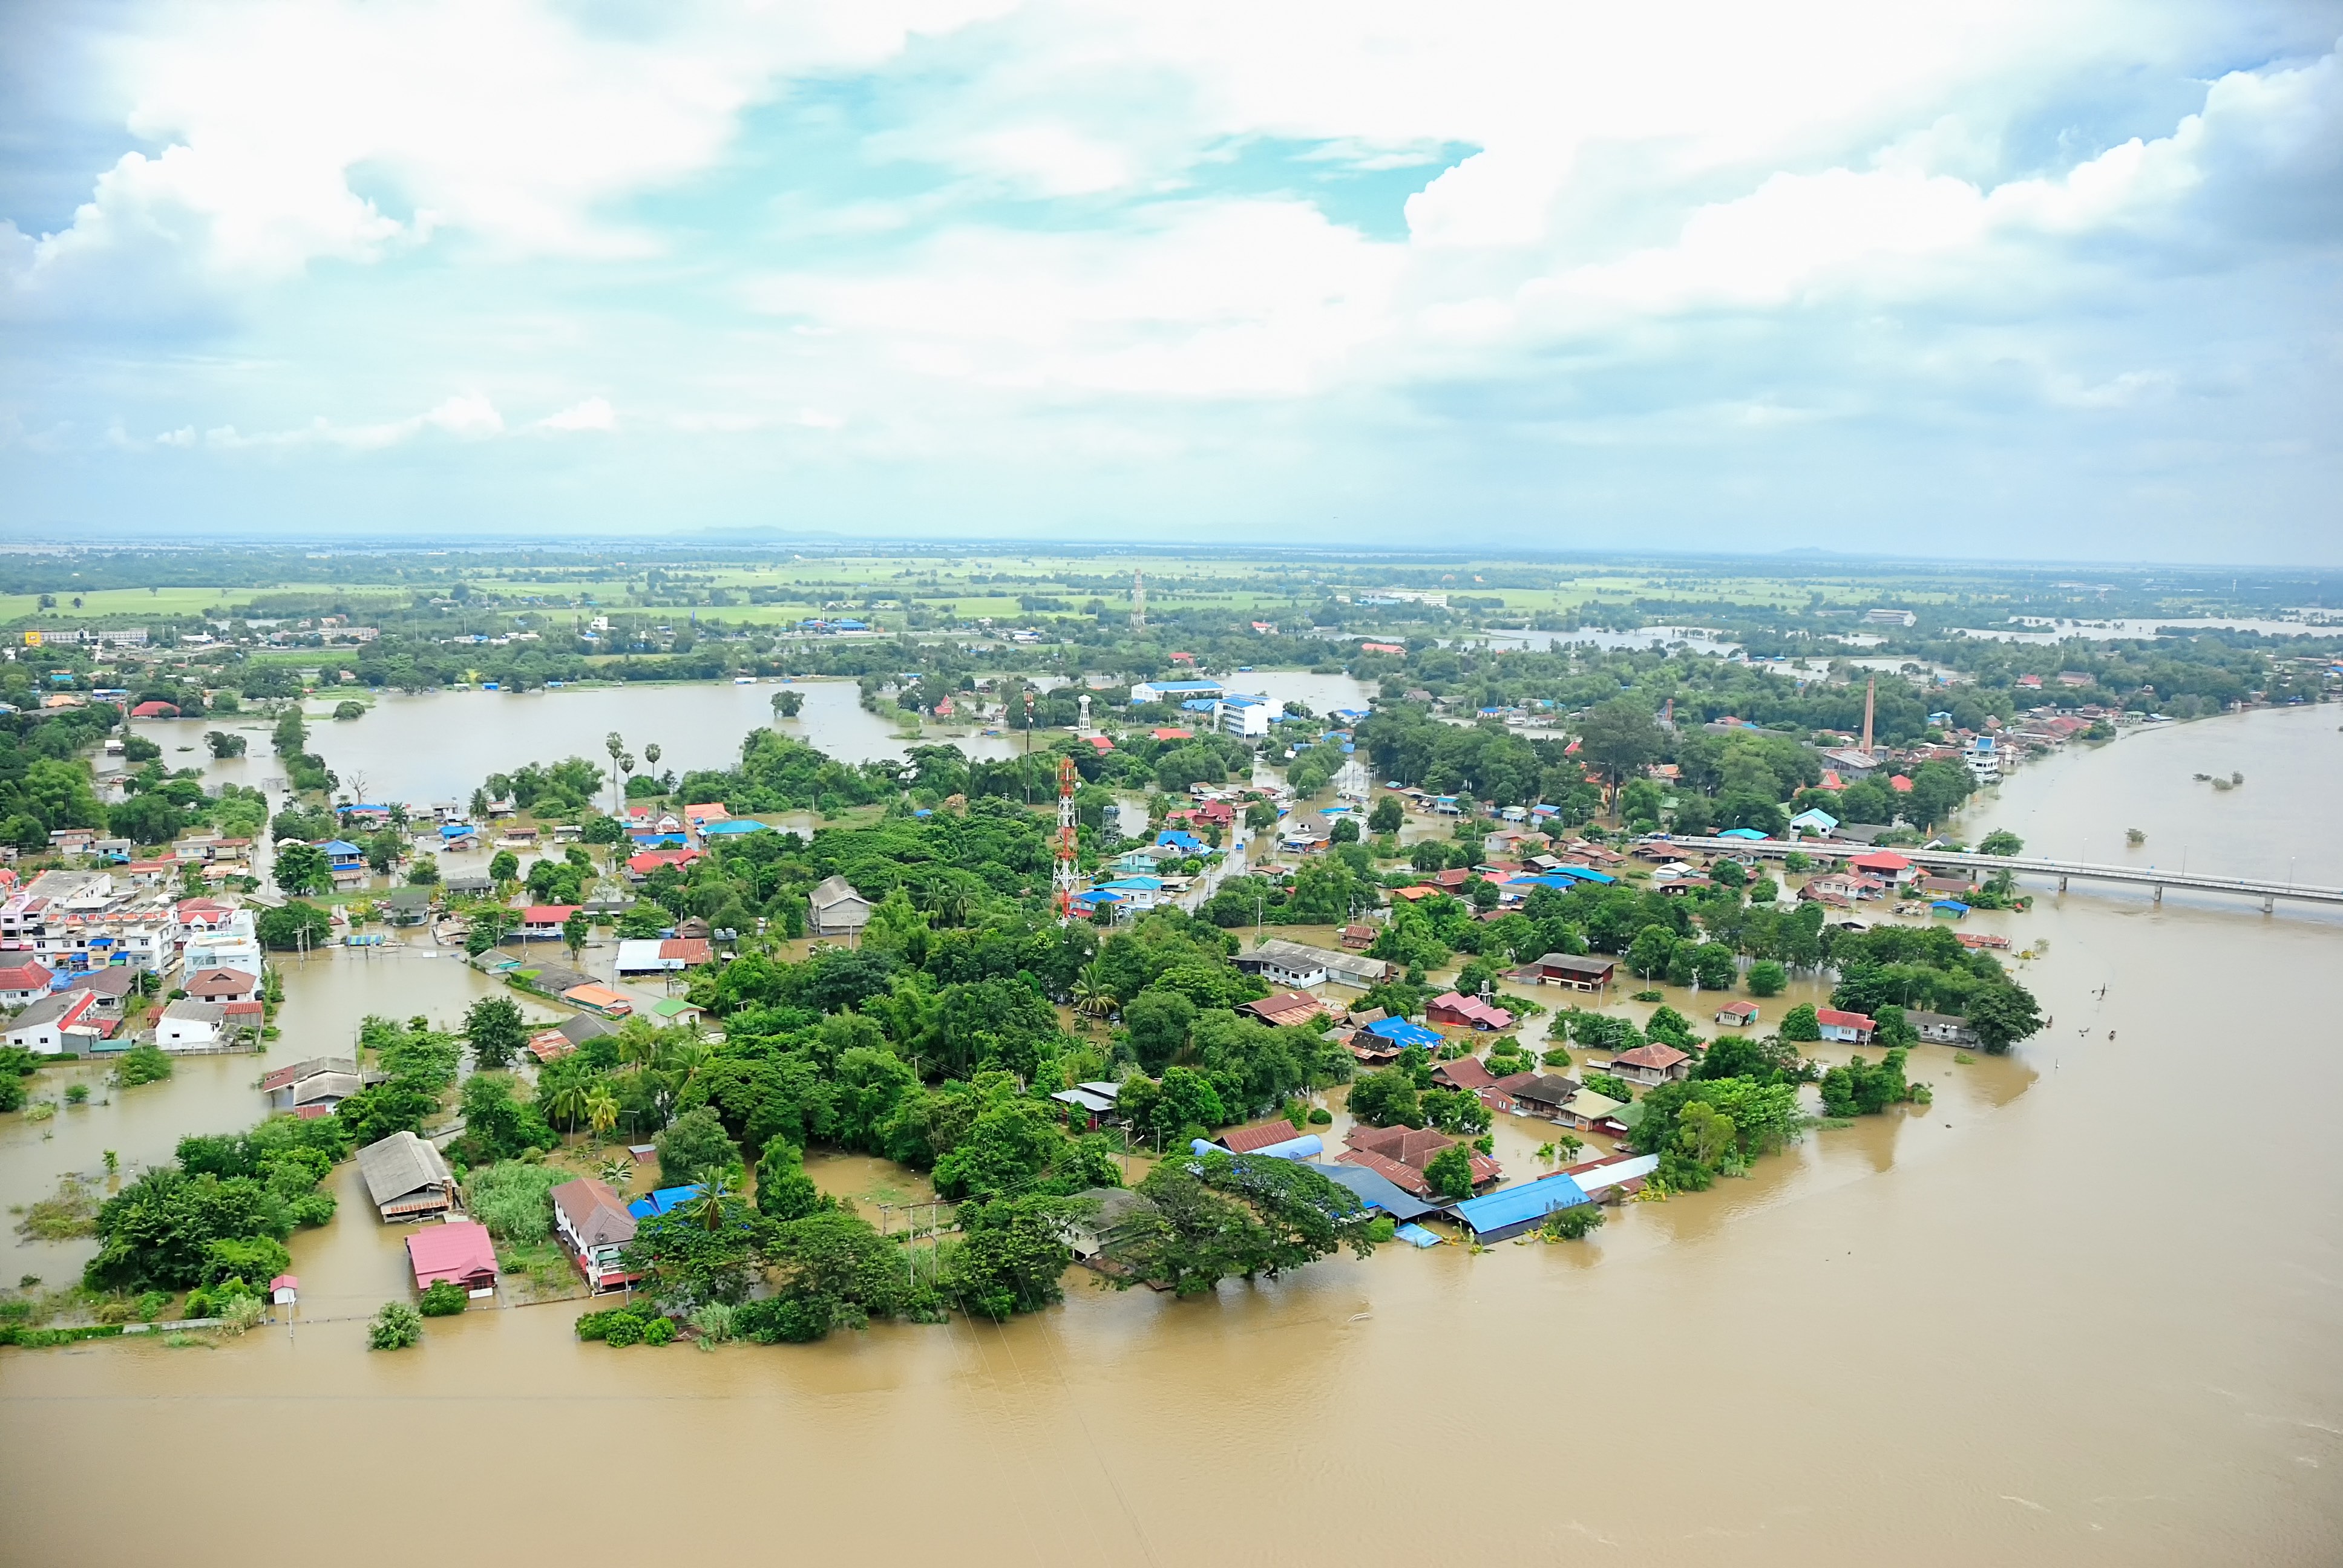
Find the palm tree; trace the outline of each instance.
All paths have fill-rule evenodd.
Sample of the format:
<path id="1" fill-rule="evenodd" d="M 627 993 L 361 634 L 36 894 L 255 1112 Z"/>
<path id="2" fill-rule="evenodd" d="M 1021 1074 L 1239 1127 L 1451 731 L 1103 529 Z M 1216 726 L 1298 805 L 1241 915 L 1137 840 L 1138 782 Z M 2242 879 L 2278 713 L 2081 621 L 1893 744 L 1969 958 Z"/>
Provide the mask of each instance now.
<path id="1" fill-rule="evenodd" d="M 599 1085 L 589 1086 L 586 1081 L 573 1081 L 554 1093 L 547 1107 L 548 1117 L 574 1131 L 588 1114 L 594 1089 L 598 1089 Z"/>
<path id="2" fill-rule="evenodd" d="M 604 1160 L 596 1166 L 595 1173 L 598 1178 L 614 1189 L 622 1192 L 630 1186 L 635 1163 L 630 1157 L 622 1156 Z"/>
<path id="3" fill-rule="evenodd" d="M 726 1221 L 725 1201 L 732 1196 L 725 1177 L 719 1174 L 708 1176 L 701 1184 L 702 1192 L 689 1203 L 690 1216 L 710 1231 L 720 1231 Z"/>
<path id="4" fill-rule="evenodd" d="M 605 1137 L 617 1122 L 618 1115 L 618 1104 L 608 1085 L 598 1081 L 588 1098 L 586 1111 L 593 1134 L 598 1141 Z"/>
<path id="5" fill-rule="evenodd" d="M 1102 1019 L 1108 1016 L 1120 1005 L 1119 1000 L 1109 991 L 1101 962 L 1094 959 L 1074 980 L 1072 993 L 1075 1012 L 1085 1019 Z"/>
<path id="6" fill-rule="evenodd" d="M 387 802 L 387 822 L 393 828 L 402 829 L 407 827 L 411 819 L 408 807 L 402 801 Z"/>
<path id="7" fill-rule="evenodd" d="M 630 1028 L 621 1031 L 617 1049 L 621 1063 L 642 1067 L 655 1061 L 661 1050 L 656 1033 L 647 1028 Z"/>
<path id="8" fill-rule="evenodd" d="M 625 749 L 623 739 L 619 732 L 612 731 L 606 736 L 606 749 L 611 759 L 614 794 L 618 796 L 619 805 L 623 809 L 623 796 L 618 794 L 619 787 L 618 772 L 618 762 Z"/>
<path id="9" fill-rule="evenodd" d="M 656 769 L 661 755 L 661 749 L 656 742 L 645 745 L 643 753 L 645 761 L 650 769 Z"/>

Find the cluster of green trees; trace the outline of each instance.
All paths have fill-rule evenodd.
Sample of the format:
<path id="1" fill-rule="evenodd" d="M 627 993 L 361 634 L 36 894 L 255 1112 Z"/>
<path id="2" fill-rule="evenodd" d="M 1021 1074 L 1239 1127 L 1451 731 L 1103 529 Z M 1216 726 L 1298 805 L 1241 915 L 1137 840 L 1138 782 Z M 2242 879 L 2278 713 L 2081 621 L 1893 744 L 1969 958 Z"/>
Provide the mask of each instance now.
<path id="1" fill-rule="evenodd" d="M 183 1137 L 173 1165 L 150 1169 L 99 1207 L 96 1221 L 99 1250 L 85 1268 L 84 1283 L 92 1290 L 120 1292 L 206 1288 L 216 1295 L 265 1292 L 267 1282 L 289 1265 L 284 1241 L 297 1227 L 320 1225 L 332 1219 L 336 1200 L 319 1183 L 351 1148 L 349 1130 L 334 1118 L 307 1121 L 278 1115 L 243 1134 Z"/>
<path id="2" fill-rule="evenodd" d="M 358 1043 L 387 1078 L 385 1081 L 363 1089 L 338 1103 L 333 1120 L 354 1147 L 368 1144 L 400 1131 L 419 1131 L 439 1109 L 446 1091 L 457 1081 L 461 1049 L 455 1035 L 433 1029 L 428 1020 L 419 1015 L 404 1021 L 369 1015 L 361 1020 Z"/>
<path id="3" fill-rule="evenodd" d="M 1839 977 L 1832 997 L 1832 1006 L 1871 1015 L 1887 1030 L 1902 1029 L 1901 1010 L 1908 1008 L 1962 1016 L 1987 1052 L 2001 1053 L 2039 1030 L 2043 1022 L 2035 997 L 1989 952 L 1968 950 L 1944 928 L 1878 924 L 1858 932 L 1835 932 L 1830 953 Z"/>

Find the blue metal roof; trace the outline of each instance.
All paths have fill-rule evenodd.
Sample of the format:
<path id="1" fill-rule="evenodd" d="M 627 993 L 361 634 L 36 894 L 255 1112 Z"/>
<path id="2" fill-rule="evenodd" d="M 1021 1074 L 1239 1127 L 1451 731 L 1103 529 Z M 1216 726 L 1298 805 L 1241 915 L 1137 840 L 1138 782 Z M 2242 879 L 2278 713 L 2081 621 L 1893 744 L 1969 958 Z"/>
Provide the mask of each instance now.
<path id="1" fill-rule="evenodd" d="M 701 1196 L 704 1191 L 702 1185 L 695 1184 L 656 1191 L 645 1198 L 636 1200 L 628 1205 L 628 1213 L 639 1220 L 667 1213 Z"/>
<path id="2" fill-rule="evenodd" d="M 337 839 L 324 842 L 317 847 L 329 856 L 362 856 L 365 852 L 360 846 Z"/>
<path id="3" fill-rule="evenodd" d="M 1558 1174 L 1528 1183 L 1498 1191 L 1451 1205 L 1451 1212 L 1479 1236 L 1485 1238 L 1492 1232 L 1509 1229 L 1521 1230 L 1558 1210 L 1591 1203 L 1593 1200 L 1569 1174 Z"/>
<path id="4" fill-rule="evenodd" d="M 1746 840 L 1762 840 L 1767 838 L 1765 834 L 1757 830 L 1742 828 L 1734 828 L 1722 830 L 1717 836 L 1721 838 L 1729 838 Z"/>
<path id="5" fill-rule="evenodd" d="M 1383 1211 L 1398 1220 L 1408 1221 L 1438 1212 L 1437 1206 L 1421 1201 L 1378 1172 L 1346 1163 L 1321 1163 L 1312 1161 L 1309 1168 L 1353 1191 L 1367 1206 Z"/>
<path id="6" fill-rule="evenodd" d="M 704 836 L 736 835 L 767 830 L 767 825 L 753 819 L 741 819 L 723 820 L 709 824 L 702 830 Z"/>
<path id="7" fill-rule="evenodd" d="M 1385 1018 L 1368 1024 L 1366 1031 L 1383 1040 L 1403 1048 L 1413 1044 L 1433 1050 L 1443 1043 L 1443 1037 L 1428 1028 L 1400 1018 Z"/>

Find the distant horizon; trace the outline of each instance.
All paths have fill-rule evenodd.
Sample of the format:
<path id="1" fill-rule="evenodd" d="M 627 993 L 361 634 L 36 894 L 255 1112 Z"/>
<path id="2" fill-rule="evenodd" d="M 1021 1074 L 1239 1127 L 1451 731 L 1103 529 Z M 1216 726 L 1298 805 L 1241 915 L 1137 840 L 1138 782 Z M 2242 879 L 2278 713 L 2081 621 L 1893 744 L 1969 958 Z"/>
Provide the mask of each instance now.
<path id="1" fill-rule="evenodd" d="M 2343 5 L 2335 1 L 1761 10 L 1715 0 L 1651 12 L 1498 1 L 1465 11 L 1139 5 L 1131 0 L 782 0 L 766 7 L 329 0 L 289 6 L 123 1 L 0 9 L 0 537 L 622 538 L 749 529 L 796 538 L 1101 540 L 1131 534 L 1205 545 L 1414 551 L 1469 530 L 1479 551 L 1823 552 L 1963 561 L 2343 562 Z"/>
<path id="2" fill-rule="evenodd" d="M 191 551 L 261 543 L 323 558 L 402 554 L 480 554 L 514 549 L 606 557 L 615 550 L 750 553 L 810 549 L 824 555 L 883 557 L 890 553 L 994 555 L 1045 553 L 1088 556 L 1195 558 L 1318 558 L 1342 561 L 1503 562 L 1664 562 L 1901 568 L 2005 568 L 2024 571 L 2061 569 L 2133 575 L 2169 570 L 2201 577 L 2259 573 L 2318 575 L 2343 568 L 2343 561 L 2204 561 L 1860 551 L 1804 545 L 1769 551 L 1665 547 L 1563 548 L 1514 546 L 1440 549 L 1377 544 L 1345 546 L 1303 540 L 1271 543 L 1221 540 L 1104 542 L 1076 538 L 899 535 L 882 538 L 822 533 L 789 534 L 726 528 L 652 535 L 615 533 L 552 540 L 525 533 L 352 535 L 327 543 L 289 526 L 143 536 L 126 532 L 106 538 L 71 540 L 11 538 L 0 524 L 0 555 Z"/>

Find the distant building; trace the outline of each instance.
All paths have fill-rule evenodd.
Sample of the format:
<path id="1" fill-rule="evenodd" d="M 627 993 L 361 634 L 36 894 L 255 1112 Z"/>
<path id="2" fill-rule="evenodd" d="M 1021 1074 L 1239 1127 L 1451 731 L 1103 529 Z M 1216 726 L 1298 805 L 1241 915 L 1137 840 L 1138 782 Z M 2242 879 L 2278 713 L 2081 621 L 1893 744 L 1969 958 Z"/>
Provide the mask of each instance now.
<path id="1" fill-rule="evenodd" d="M 809 896 L 809 935 L 828 939 L 859 937 L 870 920 L 871 906 L 843 877 L 834 875 L 816 886 Z"/>

